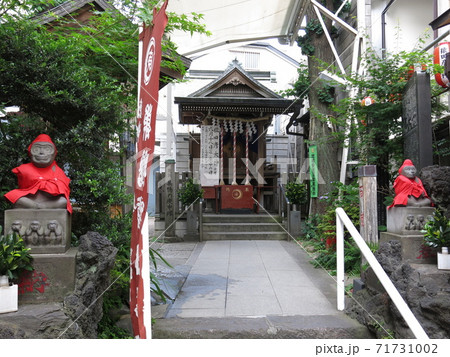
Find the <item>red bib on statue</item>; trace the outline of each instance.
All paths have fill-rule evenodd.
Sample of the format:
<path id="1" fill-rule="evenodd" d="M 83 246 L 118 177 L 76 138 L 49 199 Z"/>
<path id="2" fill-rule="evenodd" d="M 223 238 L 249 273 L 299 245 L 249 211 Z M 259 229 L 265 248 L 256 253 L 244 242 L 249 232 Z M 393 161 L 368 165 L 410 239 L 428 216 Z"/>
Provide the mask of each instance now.
<path id="1" fill-rule="evenodd" d="M 17 175 L 19 188 L 8 192 L 5 196 L 8 200 L 14 203 L 20 198 L 29 194 L 36 194 L 38 190 L 49 193 L 54 196 L 63 195 L 67 200 L 67 210 L 72 214 L 72 208 L 69 199 L 70 191 L 69 186 L 70 180 L 59 166 L 54 162 L 47 167 L 39 168 L 31 163 L 25 164 L 22 165 L 13 169 L 12 172 Z"/>

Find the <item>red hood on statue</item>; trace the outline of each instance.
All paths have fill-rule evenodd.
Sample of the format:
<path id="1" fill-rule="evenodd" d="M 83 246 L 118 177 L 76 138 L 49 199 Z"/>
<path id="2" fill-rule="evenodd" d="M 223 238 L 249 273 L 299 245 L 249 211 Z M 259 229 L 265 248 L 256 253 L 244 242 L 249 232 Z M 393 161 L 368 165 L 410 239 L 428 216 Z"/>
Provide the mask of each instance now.
<path id="1" fill-rule="evenodd" d="M 398 169 L 399 175 L 395 180 L 393 187 L 394 187 L 395 193 L 394 201 L 388 208 L 395 206 L 407 206 L 409 197 L 413 197 L 417 199 L 421 198 L 421 199 L 425 198 L 430 200 L 429 206 L 432 205 L 429 197 L 424 187 L 422 182 L 419 178 L 415 176 L 416 170 L 411 160 L 408 159 L 403 162 L 402 166 Z"/>
<path id="2" fill-rule="evenodd" d="M 12 172 L 17 175 L 19 188 L 6 193 L 5 197 L 14 204 L 21 198 L 26 196 L 31 199 L 40 191 L 44 192 L 52 196 L 64 196 L 67 202 L 66 207 L 69 213 L 72 213 L 72 207 L 69 200 L 70 190 L 69 186 L 70 180 L 65 174 L 63 170 L 58 166 L 54 159 L 57 152 L 56 147 L 49 136 L 45 134 L 41 134 L 28 146 L 28 153 L 31 159 L 32 163 L 23 164 L 13 169 Z"/>

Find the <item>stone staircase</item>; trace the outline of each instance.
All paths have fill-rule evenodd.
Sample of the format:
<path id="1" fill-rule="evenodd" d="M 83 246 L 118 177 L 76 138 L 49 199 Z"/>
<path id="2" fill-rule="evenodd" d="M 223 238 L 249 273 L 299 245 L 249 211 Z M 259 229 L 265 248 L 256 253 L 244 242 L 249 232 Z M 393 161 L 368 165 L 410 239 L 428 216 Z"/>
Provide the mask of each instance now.
<path id="1" fill-rule="evenodd" d="M 214 240 L 287 240 L 288 236 L 282 224 L 280 216 L 272 216 L 264 214 L 203 214 L 203 241 Z"/>

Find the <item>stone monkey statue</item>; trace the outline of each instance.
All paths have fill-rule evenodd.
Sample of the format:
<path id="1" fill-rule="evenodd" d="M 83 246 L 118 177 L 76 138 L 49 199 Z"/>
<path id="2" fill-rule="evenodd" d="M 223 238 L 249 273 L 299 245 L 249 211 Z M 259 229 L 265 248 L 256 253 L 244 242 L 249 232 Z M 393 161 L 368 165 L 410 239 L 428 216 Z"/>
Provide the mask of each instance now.
<path id="1" fill-rule="evenodd" d="M 28 243 L 32 243 L 30 244 L 36 245 L 40 244 L 42 242 L 43 236 L 44 231 L 39 221 L 32 221 L 29 226 L 25 234 L 27 244 Z"/>
<path id="2" fill-rule="evenodd" d="M 52 220 L 47 223 L 47 226 L 44 235 L 44 243 L 47 244 L 60 244 L 62 240 L 62 228 L 58 223 L 56 220 Z"/>

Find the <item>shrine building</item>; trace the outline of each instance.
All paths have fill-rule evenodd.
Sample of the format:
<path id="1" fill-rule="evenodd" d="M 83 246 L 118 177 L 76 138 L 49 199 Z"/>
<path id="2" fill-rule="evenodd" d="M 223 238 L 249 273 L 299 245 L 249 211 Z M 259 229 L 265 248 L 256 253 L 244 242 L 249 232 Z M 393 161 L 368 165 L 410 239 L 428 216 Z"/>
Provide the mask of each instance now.
<path id="1" fill-rule="evenodd" d="M 265 191 L 276 191 L 280 171 L 266 160 L 266 140 L 267 130 L 275 115 L 297 113 L 302 104 L 297 101 L 286 99 L 261 84 L 242 68 L 237 60 L 233 60 L 227 69 L 217 78 L 207 85 L 186 97 L 175 97 L 175 102 L 179 107 L 180 125 L 198 125 L 202 133 L 191 135 L 189 146 L 189 171 L 199 173 L 199 180 L 204 191 L 204 198 L 211 201 L 216 212 L 259 212 L 259 206 L 256 202 L 262 203 Z"/>

